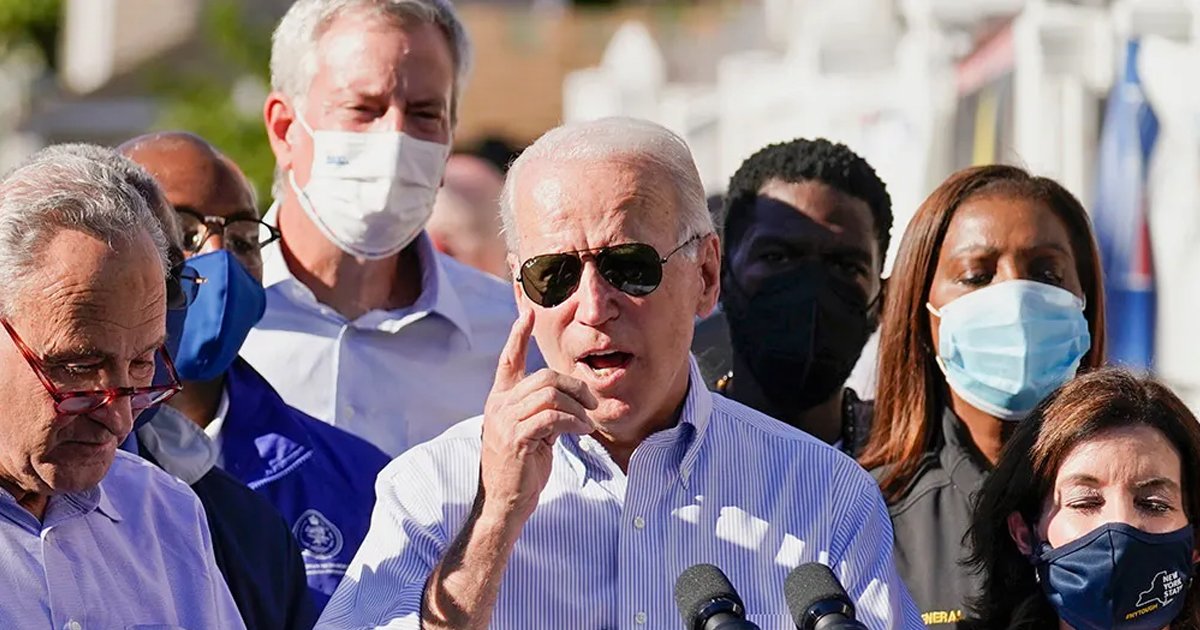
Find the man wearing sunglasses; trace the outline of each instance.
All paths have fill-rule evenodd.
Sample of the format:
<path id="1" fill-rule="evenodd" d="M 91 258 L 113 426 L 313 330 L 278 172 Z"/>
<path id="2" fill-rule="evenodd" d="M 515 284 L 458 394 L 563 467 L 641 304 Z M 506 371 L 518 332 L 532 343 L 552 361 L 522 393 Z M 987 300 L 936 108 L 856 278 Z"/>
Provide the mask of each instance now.
<path id="1" fill-rule="evenodd" d="M 278 233 L 255 219 L 254 194 L 236 165 L 201 138 L 179 131 L 137 137 L 121 146 L 124 152 L 155 176 L 182 227 L 185 269 L 201 272 L 206 279 L 189 308 L 181 330 L 176 362 L 185 387 L 169 403 L 202 428 L 214 445 L 218 465 L 271 501 L 288 523 L 302 551 L 310 590 L 319 611 L 333 592 L 367 531 L 374 498 L 374 479 L 390 458 L 372 444 L 336 427 L 321 422 L 286 404 L 266 380 L 237 355 L 242 342 L 262 313 L 264 297 L 261 281 L 261 247 Z M 243 233 L 263 234 L 259 241 L 242 237 Z M 241 224 L 261 227 L 234 232 Z M 236 522 L 236 513 L 225 517 Z"/>
<path id="2" fill-rule="evenodd" d="M 117 628 L 157 625 L 203 628 L 245 628 L 218 566 L 201 502 L 183 483 L 118 448 L 141 410 L 167 400 L 180 387 L 164 345 L 167 240 L 139 194 L 115 168 L 77 153 L 53 146 L 33 156 L 0 181 L 0 318 L 5 333 L 0 344 L 0 393 L 6 401 L 0 419 L 0 545 L 5 569 L 0 574 L 0 627 Z M 162 362 L 166 375 L 155 385 L 155 362 Z"/>
<path id="3" fill-rule="evenodd" d="M 503 352 L 484 414 L 400 456 L 378 476 L 379 499 L 371 531 L 318 624 L 321 628 L 409 627 L 465 629 L 679 627 L 671 589 L 680 573 L 693 564 L 716 561 L 740 590 L 751 619 L 763 629 L 794 628 L 781 587 L 791 567 L 817 560 L 831 565 L 855 602 L 859 619 L 872 628 L 916 628 L 921 622 L 892 564 L 890 520 L 874 481 L 853 460 L 806 434 L 709 391 L 689 353 L 695 317 L 707 315 L 717 302 L 721 256 L 700 179 L 685 142 L 664 128 L 645 121 L 617 118 L 560 127 L 541 137 L 513 163 L 501 201 L 520 314 Z M 530 337 L 538 338 L 550 368 L 527 375 L 521 366 Z"/>

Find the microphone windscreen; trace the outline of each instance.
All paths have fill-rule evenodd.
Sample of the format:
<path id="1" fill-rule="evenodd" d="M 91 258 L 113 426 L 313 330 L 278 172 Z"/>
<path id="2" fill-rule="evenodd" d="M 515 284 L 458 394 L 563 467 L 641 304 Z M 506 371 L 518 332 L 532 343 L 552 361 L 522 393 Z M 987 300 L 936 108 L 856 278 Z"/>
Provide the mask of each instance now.
<path id="1" fill-rule="evenodd" d="M 819 602 L 833 600 L 843 601 L 853 611 L 853 603 L 846 592 L 829 567 L 820 563 L 810 562 L 799 566 L 789 573 L 785 581 L 784 588 L 785 597 L 797 628 L 804 628 L 808 611 Z"/>
<path id="2" fill-rule="evenodd" d="M 744 609 L 744 605 L 726 575 L 716 566 L 709 564 L 699 564 L 688 568 L 680 574 L 675 583 L 675 599 L 680 612 L 685 622 L 685 629 L 692 630 L 696 627 L 700 612 L 714 600 L 725 599 L 732 601 Z"/>

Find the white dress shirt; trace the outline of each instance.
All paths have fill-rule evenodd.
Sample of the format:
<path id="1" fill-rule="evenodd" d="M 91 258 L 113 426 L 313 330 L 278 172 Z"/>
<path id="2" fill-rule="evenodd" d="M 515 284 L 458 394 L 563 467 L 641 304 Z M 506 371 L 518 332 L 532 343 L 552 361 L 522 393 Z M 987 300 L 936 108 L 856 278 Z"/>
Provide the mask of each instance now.
<path id="1" fill-rule="evenodd" d="M 204 427 L 203 431 L 210 440 L 216 453 L 216 460 L 215 465 L 224 468 L 224 459 L 222 455 L 222 447 L 223 437 L 221 432 L 226 418 L 229 412 L 230 401 L 227 387 L 222 387 L 221 393 L 218 406 L 212 419 L 209 424 Z"/>
<path id="2" fill-rule="evenodd" d="M 289 404 L 310 415 L 362 437 L 393 456 L 438 435 L 457 422 L 481 413 L 494 379 L 497 362 L 517 315 L 512 286 L 436 252 L 424 231 L 415 242 L 422 275 L 420 296 L 411 307 L 388 311 L 374 310 L 349 322 L 332 308 L 318 302 L 311 291 L 290 273 L 278 242 L 263 250 L 263 277 L 267 295 L 267 311 L 243 345 L 240 355 L 259 371 Z M 530 344 L 530 369 L 544 366 L 535 344 Z"/>
<path id="3" fill-rule="evenodd" d="M 682 623 L 671 593 L 678 574 L 695 563 L 713 563 L 726 573 L 744 601 L 749 619 L 764 630 L 794 630 L 784 597 L 784 577 L 800 563 L 817 561 L 830 565 L 855 602 L 859 620 L 872 629 L 921 628 L 923 623 L 892 563 L 892 528 L 885 505 L 873 479 L 849 457 L 808 435 L 742 405 L 707 391 L 693 360 L 688 394 L 678 426 L 649 436 L 635 451 L 625 474 L 592 437 L 562 436 L 556 443 L 551 474 L 534 513 L 524 526 L 506 569 L 490 627 L 494 629 L 559 628 L 567 629 L 680 628 Z M 371 530 L 318 624 L 318 629 L 417 628 L 425 582 L 467 519 L 476 495 L 481 442 L 481 418 L 474 418 L 400 456 L 379 474 Z"/>

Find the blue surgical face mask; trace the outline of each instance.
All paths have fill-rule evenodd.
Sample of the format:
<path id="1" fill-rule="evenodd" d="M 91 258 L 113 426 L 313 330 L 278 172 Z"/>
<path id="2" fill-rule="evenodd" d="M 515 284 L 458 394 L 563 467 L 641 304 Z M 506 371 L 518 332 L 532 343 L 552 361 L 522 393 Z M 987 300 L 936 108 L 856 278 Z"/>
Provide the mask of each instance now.
<path id="1" fill-rule="evenodd" d="M 1050 548 L 1047 542 L 1033 559 L 1043 591 L 1061 619 L 1077 630 L 1157 630 L 1168 627 L 1182 610 L 1193 573 L 1194 538 L 1191 525 L 1170 533 L 1151 534 L 1124 523 L 1109 523 L 1062 547 Z"/>
<path id="2" fill-rule="evenodd" d="M 187 309 L 175 361 L 180 377 L 185 380 L 204 381 L 216 378 L 231 366 L 250 330 L 264 315 L 266 304 L 265 293 L 260 283 L 225 249 L 189 258 L 186 264 L 206 279 L 205 283 L 200 287 L 195 300 Z"/>
<path id="3" fill-rule="evenodd" d="M 986 287 L 961 296 L 938 310 L 927 303 L 927 308 L 939 318 L 938 362 L 951 389 L 963 400 L 985 413 L 1006 420 L 1020 420 L 1051 392 L 1074 376 L 1091 343 L 1083 302 L 1069 291 L 1043 283 L 1025 280 L 1011 280 Z"/>

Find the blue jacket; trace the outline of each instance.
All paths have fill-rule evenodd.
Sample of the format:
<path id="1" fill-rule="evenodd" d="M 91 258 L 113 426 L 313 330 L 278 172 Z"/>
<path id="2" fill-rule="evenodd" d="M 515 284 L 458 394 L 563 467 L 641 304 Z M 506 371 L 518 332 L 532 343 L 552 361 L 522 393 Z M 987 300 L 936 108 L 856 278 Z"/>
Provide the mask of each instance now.
<path id="1" fill-rule="evenodd" d="M 323 608 L 343 577 L 350 562 L 368 532 L 375 499 L 374 484 L 378 473 L 390 460 L 384 452 L 363 439 L 315 419 L 286 404 L 269 383 L 247 363 L 239 358 L 225 375 L 229 407 L 220 435 L 224 470 L 264 496 L 280 511 L 300 546 L 310 591 L 319 609 Z"/>
<path id="2" fill-rule="evenodd" d="M 288 526 L 270 502 L 215 466 L 195 478 L 184 479 L 200 499 L 205 510 L 212 538 L 216 562 L 226 581 L 248 630 L 307 630 L 313 628 L 320 612 L 314 605 L 311 589 L 305 589 L 305 576 L 300 547 L 288 535 Z M 172 449 L 155 454 L 147 442 L 134 438 L 129 445 L 146 460 L 173 474 Z M 163 414 L 180 413 L 164 406 L 157 413 L 158 423 L 179 422 L 200 431 L 192 422 L 181 414 L 175 418 L 162 418 Z"/>

